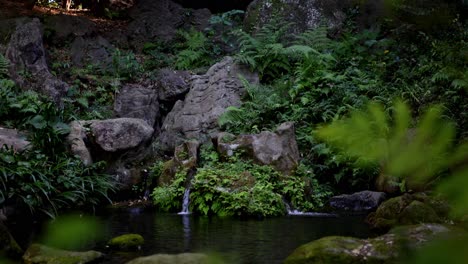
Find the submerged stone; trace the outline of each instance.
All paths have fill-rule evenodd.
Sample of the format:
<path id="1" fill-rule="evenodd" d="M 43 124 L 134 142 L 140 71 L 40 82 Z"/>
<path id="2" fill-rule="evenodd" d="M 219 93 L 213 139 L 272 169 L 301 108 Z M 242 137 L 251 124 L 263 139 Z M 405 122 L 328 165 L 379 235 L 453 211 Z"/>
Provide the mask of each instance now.
<path id="1" fill-rule="evenodd" d="M 103 255 L 102 253 L 95 251 L 77 252 L 58 249 L 39 244 L 32 244 L 28 249 L 23 256 L 24 263 L 29 264 L 81 264 L 90 263 L 102 257 Z"/>
<path id="2" fill-rule="evenodd" d="M 137 249 L 143 245 L 144 243 L 144 239 L 141 235 L 137 234 L 125 234 L 120 236 L 112 238 L 108 243 L 109 246 L 116 249 L 123 250 L 133 250 Z"/>
<path id="3" fill-rule="evenodd" d="M 184 253 L 180 254 L 173 255 L 165 254 L 157 254 L 149 256 L 137 258 L 127 263 L 128 264 L 186 264 L 205 264 L 210 263 L 208 256 L 203 254 L 197 253 Z"/>

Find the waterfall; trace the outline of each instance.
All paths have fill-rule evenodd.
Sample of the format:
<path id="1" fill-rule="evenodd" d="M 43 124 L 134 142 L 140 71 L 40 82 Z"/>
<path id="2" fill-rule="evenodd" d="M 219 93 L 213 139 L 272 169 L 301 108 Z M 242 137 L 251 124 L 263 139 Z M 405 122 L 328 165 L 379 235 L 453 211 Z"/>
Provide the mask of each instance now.
<path id="1" fill-rule="evenodd" d="M 184 193 L 181 212 L 177 213 L 180 215 L 186 215 L 190 214 L 189 210 L 190 196 L 190 191 L 192 183 L 192 179 L 195 174 L 195 170 L 191 170 L 187 173 L 186 186 Z"/>
<path id="2" fill-rule="evenodd" d="M 177 214 L 181 215 L 186 215 L 190 214 L 189 209 L 189 202 L 190 190 L 191 184 L 189 184 L 189 185 L 185 190 L 183 198 L 182 211 Z"/>
<path id="3" fill-rule="evenodd" d="M 287 214 L 291 216 L 307 216 L 326 217 L 337 217 L 338 215 L 332 213 L 328 213 L 310 212 L 303 212 L 292 208 L 292 207 L 289 202 L 285 199 L 283 197 L 283 202 L 287 211 Z"/>

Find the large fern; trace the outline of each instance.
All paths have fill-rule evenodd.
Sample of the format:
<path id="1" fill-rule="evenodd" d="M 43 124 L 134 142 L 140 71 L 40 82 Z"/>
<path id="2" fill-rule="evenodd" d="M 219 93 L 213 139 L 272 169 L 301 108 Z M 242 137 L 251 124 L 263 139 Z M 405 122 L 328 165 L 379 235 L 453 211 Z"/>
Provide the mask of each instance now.
<path id="1" fill-rule="evenodd" d="M 309 46 L 313 48 L 318 51 L 323 52 L 332 49 L 333 47 L 334 42 L 327 36 L 327 27 L 325 26 L 321 26 L 313 30 L 309 30 L 296 37 L 295 43 L 298 45 L 304 45 Z"/>
<path id="2" fill-rule="evenodd" d="M 177 33 L 183 40 L 181 44 L 179 44 L 180 51 L 176 55 L 175 68 L 182 70 L 187 70 L 209 65 L 212 61 L 211 56 L 207 48 L 209 45 L 208 40 L 205 35 L 201 32 L 192 29 L 189 31 L 185 31 L 179 30 Z"/>
<path id="3" fill-rule="evenodd" d="M 5 76 L 8 74 L 8 70 L 9 64 L 8 60 L 1 54 L 0 55 L 0 77 Z"/>

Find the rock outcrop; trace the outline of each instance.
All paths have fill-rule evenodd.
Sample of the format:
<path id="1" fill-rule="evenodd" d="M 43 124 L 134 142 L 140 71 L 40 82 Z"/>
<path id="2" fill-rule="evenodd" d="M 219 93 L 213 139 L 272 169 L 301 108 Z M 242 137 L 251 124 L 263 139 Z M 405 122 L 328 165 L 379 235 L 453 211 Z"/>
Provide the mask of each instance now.
<path id="1" fill-rule="evenodd" d="M 114 103 L 114 113 L 116 117 L 125 117 L 141 119 L 147 122 L 150 127 L 154 127 L 159 117 L 159 104 L 158 100 L 157 91 L 151 87 L 144 87 L 140 85 L 136 84 L 128 84 L 123 87 L 119 92 Z"/>
<path id="2" fill-rule="evenodd" d="M 205 75 L 194 75 L 191 80 L 191 85 L 190 90 L 183 101 L 177 101 L 172 110 L 167 116 L 163 123 L 157 143 L 160 149 L 167 152 L 172 152 L 176 146 L 188 139 L 194 139 L 198 140 L 202 143 L 206 141 L 210 138 L 210 134 L 216 134 L 219 130 L 217 122 L 220 115 L 224 113 L 227 107 L 232 106 L 240 106 L 241 102 L 241 98 L 245 90 L 239 76 L 243 76 L 248 81 L 252 83 L 258 82 L 258 76 L 252 73 L 245 67 L 236 64 L 231 57 L 226 57 L 220 62 L 211 67 Z"/>
<path id="3" fill-rule="evenodd" d="M 159 70 L 157 77 L 156 83 L 156 87 L 158 92 L 159 99 L 163 104 L 168 104 L 172 107 L 177 100 L 183 100 L 185 95 L 187 94 L 190 88 L 190 82 L 191 76 L 189 72 L 185 71 L 177 71 L 167 68 Z"/>
<path id="4" fill-rule="evenodd" d="M 264 131 L 259 134 L 241 135 L 237 137 L 224 133 L 220 133 L 217 137 L 214 143 L 221 157 L 229 157 L 240 151 L 256 162 L 263 165 L 270 165 L 278 171 L 286 175 L 292 174 L 298 166 L 300 160 L 300 156 L 295 136 L 294 122 L 287 122 L 280 125 L 275 132 Z"/>
<path id="5" fill-rule="evenodd" d="M 345 20 L 345 15 L 342 9 L 347 1 L 331 0 L 333 1 L 317 0 L 254 0 L 248 7 L 244 21 L 244 29 L 249 32 L 255 32 L 264 25 L 271 23 L 274 18 L 280 21 L 293 24 L 290 28 L 290 33 L 297 34 L 312 29 L 316 28 L 322 24 L 326 24 L 330 26 L 335 26 L 340 24 Z"/>
<path id="6" fill-rule="evenodd" d="M 180 5 L 171 1 L 165 0 L 140 0 L 131 10 L 129 14 L 133 21 L 129 24 L 127 29 L 129 42 L 136 48 L 139 49 L 143 47 L 144 43 L 159 41 L 165 42 L 170 41 L 176 36 L 176 30 L 183 28 L 189 29 L 192 27 L 200 31 L 205 29 L 208 25 L 211 14 L 208 9 L 201 9 L 193 10 L 184 8 Z"/>
<path id="7" fill-rule="evenodd" d="M 436 224 L 421 224 L 423 225 L 405 226 L 395 228 L 385 235 L 370 239 L 361 239 L 349 237 L 344 237 L 334 236 L 322 238 L 301 246 L 294 251 L 283 263 L 287 264 L 312 263 L 317 264 L 340 263 L 398 263 L 398 258 L 401 257 L 401 249 L 412 250 L 419 248 L 439 236 L 443 235 L 447 235 L 452 231 L 448 227 Z"/>
<path id="8" fill-rule="evenodd" d="M 97 35 L 92 36 L 77 36 L 71 44 L 70 49 L 71 60 L 74 66 L 81 67 L 85 65 L 93 65 L 100 68 L 105 71 L 109 69 L 112 62 L 112 53 L 116 48 L 106 39 L 101 36 Z"/>
<path id="9" fill-rule="evenodd" d="M 90 263 L 97 260 L 103 256 L 103 254 L 99 252 L 95 251 L 78 252 L 62 250 L 49 247 L 44 245 L 38 244 L 32 244 L 27 250 L 23 256 L 24 263 L 29 264 L 56 264 L 60 263 L 79 264 L 83 264 Z"/>
<path id="10" fill-rule="evenodd" d="M 6 53 L 6 57 L 10 62 L 10 75 L 18 85 L 24 89 L 32 88 L 45 95 L 50 97 L 55 103 L 60 104 L 62 98 L 68 90 L 69 85 L 59 80 L 51 74 L 48 68 L 46 60 L 46 53 L 43 44 L 41 24 L 37 18 L 18 27 L 11 37 Z"/>
<path id="11" fill-rule="evenodd" d="M 9 129 L 0 127 L 0 150 L 4 147 L 11 148 L 16 152 L 20 152 L 25 150 L 29 147 L 30 141 L 29 143 L 26 139 L 26 135 L 22 133 L 15 129 Z"/>
<path id="12" fill-rule="evenodd" d="M 351 194 L 346 194 L 335 196 L 330 199 L 330 206 L 335 209 L 340 211 L 357 212 L 363 212 L 375 210 L 386 198 L 386 194 L 382 192 L 364 191 Z"/>
<path id="13" fill-rule="evenodd" d="M 71 43 L 75 38 L 80 37 L 90 36 L 96 33 L 96 28 L 94 23 L 90 20 L 86 18 L 78 16 L 73 16 L 60 14 L 60 15 L 47 16 L 44 20 L 44 29 L 49 33 L 47 39 L 51 41 L 51 44 L 58 45 L 63 45 L 67 43 Z"/>

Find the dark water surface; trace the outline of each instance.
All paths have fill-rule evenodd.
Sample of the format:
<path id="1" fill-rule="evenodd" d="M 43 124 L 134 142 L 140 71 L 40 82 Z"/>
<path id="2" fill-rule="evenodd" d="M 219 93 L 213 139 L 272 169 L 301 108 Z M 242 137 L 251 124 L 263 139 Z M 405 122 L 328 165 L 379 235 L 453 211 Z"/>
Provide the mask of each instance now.
<path id="1" fill-rule="evenodd" d="M 208 252 L 216 252 L 230 260 L 230 263 L 281 263 L 294 249 L 303 244 L 325 236 L 335 235 L 361 237 L 365 238 L 369 236 L 369 229 L 360 216 L 335 217 L 289 216 L 259 220 L 252 219 L 248 220 L 241 220 L 232 218 L 204 217 L 187 215 L 165 214 L 150 212 L 139 209 L 126 209 L 114 211 L 101 217 L 106 229 L 106 237 L 111 237 L 127 233 L 140 233 L 145 239 L 145 244 L 137 254 L 123 255 L 110 252 L 104 263 L 121 263 L 140 255 L 149 255 L 159 253 Z M 104 245 L 97 244 L 96 249 L 106 252 Z"/>

